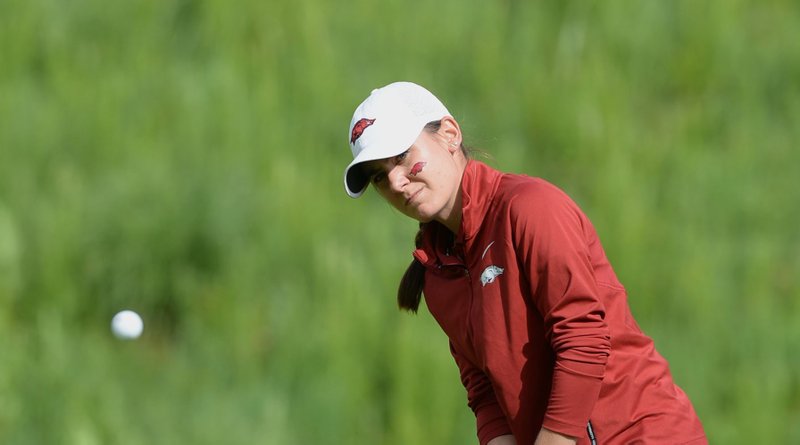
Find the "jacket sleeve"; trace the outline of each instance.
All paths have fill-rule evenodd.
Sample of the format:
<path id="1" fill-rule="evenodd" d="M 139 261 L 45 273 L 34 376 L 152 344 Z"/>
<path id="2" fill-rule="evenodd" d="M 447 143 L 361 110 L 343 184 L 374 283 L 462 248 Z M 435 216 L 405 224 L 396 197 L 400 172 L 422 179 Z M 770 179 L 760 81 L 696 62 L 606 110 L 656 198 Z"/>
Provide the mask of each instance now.
<path id="1" fill-rule="evenodd" d="M 480 444 L 484 445 L 494 438 L 506 434 L 512 434 L 505 416 L 498 403 L 491 383 L 485 373 L 473 365 L 467 360 L 458 354 L 451 341 L 450 349 L 459 369 L 462 383 L 467 391 L 468 405 L 475 414 L 477 426 L 477 434 Z"/>
<path id="2" fill-rule="evenodd" d="M 510 210 L 511 214 L 516 248 L 521 270 L 528 280 L 532 302 L 543 317 L 546 335 L 555 355 L 551 392 L 543 423 L 544 427 L 556 432 L 575 437 L 583 435 L 599 393 L 610 349 L 610 334 L 605 319 L 605 309 L 599 298 L 590 255 L 590 243 L 597 241 L 594 229 L 574 202 L 556 187 L 543 183 L 528 187 L 516 194 Z"/>

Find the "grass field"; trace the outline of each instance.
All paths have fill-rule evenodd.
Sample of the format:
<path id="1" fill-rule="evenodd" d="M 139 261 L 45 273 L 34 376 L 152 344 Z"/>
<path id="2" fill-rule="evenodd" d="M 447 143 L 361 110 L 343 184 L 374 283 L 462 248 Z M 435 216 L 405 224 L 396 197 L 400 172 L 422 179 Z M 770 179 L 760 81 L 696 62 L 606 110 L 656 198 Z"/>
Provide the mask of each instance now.
<path id="1" fill-rule="evenodd" d="M 725 0 L 656 2 L 367 1 L 79 0 L 2 0 L 0 12 L 0 442 L 12 444 L 475 444 L 473 421 L 445 338 L 425 309 L 415 317 L 396 312 L 393 292 L 410 256 L 415 227 L 372 194 L 359 200 L 348 199 L 342 188 L 342 172 L 350 157 L 345 136 L 352 111 L 371 89 L 396 80 L 412 80 L 427 86 L 443 99 L 462 125 L 467 143 L 492 154 L 491 166 L 546 178 L 571 194 L 594 222 L 619 277 L 627 287 L 635 317 L 670 362 L 675 378 L 691 397 L 713 444 L 800 443 L 800 6 L 797 2 Z M 111 315 L 123 308 L 136 309 L 145 318 L 145 334 L 136 342 L 122 342 L 109 335 Z"/>

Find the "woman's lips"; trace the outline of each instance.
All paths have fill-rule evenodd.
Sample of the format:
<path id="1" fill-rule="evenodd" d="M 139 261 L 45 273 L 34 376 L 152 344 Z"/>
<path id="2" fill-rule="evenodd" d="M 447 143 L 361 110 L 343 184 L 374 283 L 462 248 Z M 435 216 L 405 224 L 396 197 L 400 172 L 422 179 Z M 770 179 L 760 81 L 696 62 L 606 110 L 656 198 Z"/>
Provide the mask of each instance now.
<path id="1" fill-rule="evenodd" d="M 412 194 L 411 196 L 406 199 L 405 204 L 407 207 L 411 202 L 421 191 L 421 189 Z"/>

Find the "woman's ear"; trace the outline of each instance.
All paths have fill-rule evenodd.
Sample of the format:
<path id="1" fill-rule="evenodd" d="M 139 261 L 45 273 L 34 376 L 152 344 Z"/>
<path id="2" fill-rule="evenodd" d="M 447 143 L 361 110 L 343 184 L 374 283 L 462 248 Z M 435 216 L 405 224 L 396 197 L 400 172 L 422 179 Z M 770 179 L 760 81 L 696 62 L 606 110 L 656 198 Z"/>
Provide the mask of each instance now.
<path id="1" fill-rule="evenodd" d="M 451 116 L 446 116 L 441 119 L 441 123 L 439 131 L 440 135 L 444 138 L 448 149 L 452 152 L 459 150 L 462 142 L 462 135 L 458 122 Z"/>

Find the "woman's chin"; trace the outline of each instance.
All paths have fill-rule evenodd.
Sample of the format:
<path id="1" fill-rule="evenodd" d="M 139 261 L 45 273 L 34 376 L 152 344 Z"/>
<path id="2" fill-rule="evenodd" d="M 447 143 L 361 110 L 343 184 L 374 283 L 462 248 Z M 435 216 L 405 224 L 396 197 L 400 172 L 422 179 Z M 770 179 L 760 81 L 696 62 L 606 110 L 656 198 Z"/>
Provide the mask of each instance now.
<path id="1" fill-rule="evenodd" d="M 422 223 L 428 223 L 434 220 L 435 219 L 433 214 L 426 212 L 422 211 L 421 212 L 419 208 L 418 211 L 411 217 L 414 219 Z"/>
<path id="2" fill-rule="evenodd" d="M 428 203 L 423 203 L 419 205 L 413 205 L 406 208 L 406 212 L 404 212 L 406 215 L 422 223 L 427 223 L 435 220 L 437 213 L 435 210 L 435 206 L 432 206 Z"/>

